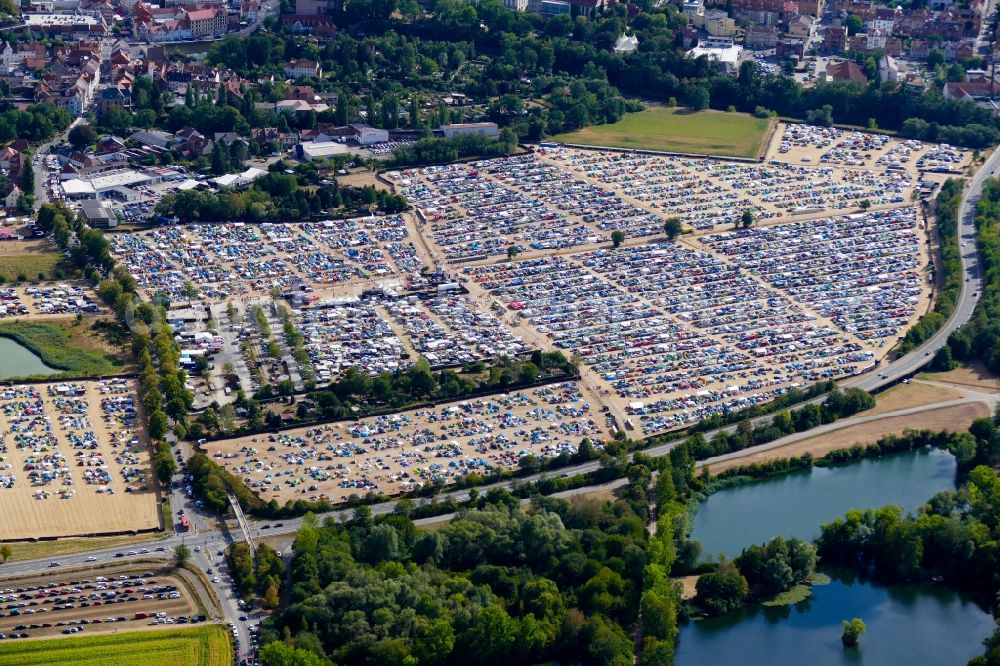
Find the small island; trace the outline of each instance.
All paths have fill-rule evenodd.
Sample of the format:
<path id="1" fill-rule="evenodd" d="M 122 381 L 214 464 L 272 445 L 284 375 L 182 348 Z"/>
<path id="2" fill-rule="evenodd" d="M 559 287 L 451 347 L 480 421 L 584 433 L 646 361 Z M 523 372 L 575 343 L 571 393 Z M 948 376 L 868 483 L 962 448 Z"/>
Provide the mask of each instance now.
<path id="1" fill-rule="evenodd" d="M 861 634 L 866 633 L 866 624 L 859 618 L 854 618 L 848 621 L 846 619 L 843 623 L 843 631 L 841 639 L 845 647 L 849 647 L 858 645 Z"/>

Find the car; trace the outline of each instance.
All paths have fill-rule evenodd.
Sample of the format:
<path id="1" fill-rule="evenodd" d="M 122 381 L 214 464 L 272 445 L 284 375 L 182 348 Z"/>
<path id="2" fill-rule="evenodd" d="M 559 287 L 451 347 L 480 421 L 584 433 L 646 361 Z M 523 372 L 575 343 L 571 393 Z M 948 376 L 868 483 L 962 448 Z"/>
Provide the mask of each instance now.
<path id="1" fill-rule="evenodd" d="M 86 562 L 93 562 L 97 561 L 97 558 L 95 556 L 91 556 L 86 558 Z"/>
<path id="2" fill-rule="evenodd" d="M 216 576 L 212 578 L 212 582 L 217 584 L 220 583 L 220 580 L 218 576 Z"/>
<path id="3" fill-rule="evenodd" d="M 120 552 L 118 553 L 116 553 L 114 557 L 117 558 L 121 558 L 125 556 L 125 554 Z"/>
<path id="4" fill-rule="evenodd" d="M 195 552 L 199 552 L 201 551 L 201 547 L 199 546 L 197 546 L 194 548 Z"/>
<path id="5" fill-rule="evenodd" d="M 240 621 L 248 621 L 248 616 L 244 615 L 242 615 L 238 617 Z"/>
<path id="6" fill-rule="evenodd" d="M 48 566 L 51 568 L 54 567 L 58 567 L 62 565 L 58 562 L 50 562 Z"/>
<path id="7" fill-rule="evenodd" d="M 136 552 L 138 551 L 131 550 L 129 551 L 128 551 L 127 555 L 132 556 L 139 554 Z"/>

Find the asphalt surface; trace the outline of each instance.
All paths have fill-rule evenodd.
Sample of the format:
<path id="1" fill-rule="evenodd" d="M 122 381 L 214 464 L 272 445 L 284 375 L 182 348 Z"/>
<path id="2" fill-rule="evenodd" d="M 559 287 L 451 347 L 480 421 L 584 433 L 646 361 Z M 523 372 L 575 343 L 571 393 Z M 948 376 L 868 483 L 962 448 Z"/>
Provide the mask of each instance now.
<path id="1" fill-rule="evenodd" d="M 200 510 L 184 490 L 183 477 L 178 475 L 170 500 L 175 521 L 179 511 L 184 511 L 192 522 L 192 531 L 155 541 L 61 556 L 56 558 L 62 567 L 83 567 L 88 565 L 87 558 L 96 557 L 99 562 L 127 558 L 116 558 L 115 554 L 146 548 L 167 558 L 171 557 L 173 548 L 182 543 L 193 548 L 191 563 L 207 572 L 221 603 L 225 619 L 237 628 L 238 657 L 245 657 L 250 649 L 249 628 L 256 620 L 239 621 L 244 612 L 239 608 L 227 575 L 222 572 L 221 559 L 217 554 L 230 544 L 243 539 L 240 530 Z M 975 244 L 974 210 L 985 180 L 1000 171 L 1000 147 L 992 153 L 966 189 L 959 212 L 959 240 L 963 245 L 961 254 L 962 270 L 966 276 L 956 308 L 942 329 L 913 351 L 870 373 L 844 384 L 871 391 L 890 385 L 919 371 L 947 341 L 949 335 L 970 319 L 983 287 L 980 263 Z M 291 536 L 303 522 L 302 517 L 276 521 L 249 521 L 253 538 Z M 20 576 L 37 573 L 46 569 L 53 558 L 9 563 L 0 567 L 0 576 Z M 557 475 L 568 476 L 594 471 L 599 468 L 598 460 L 560 469 Z M 590 492 L 603 487 L 614 488 L 621 484 L 620 480 L 559 493 L 563 497 Z M 369 506 L 373 515 L 390 513 L 397 507 L 394 500 Z M 643 450 L 646 455 L 666 455 L 680 440 Z M 438 501 L 449 498 L 459 502 L 469 499 L 468 489 L 439 494 Z M 340 521 L 350 520 L 354 512 L 349 508 L 322 515 Z M 480 493 L 499 487 L 510 488 L 515 482 L 507 481 L 477 488 Z M 522 478 L 516 482 L 530 482 L 551 477 L 553 473 L 540 473 Z M 773 447 L 778 443 L 773 442 L 739 452 L 743 455 Z M 735 425 L 704 433 L 709 440 L 720 432 L 734 431 Z M 903 411 L 914 413 L 948 404 L 942 403 Z M 836 425 L 842 428 L 852 424 L 852 419 L 846 419 Z M 445 520 L 447 516 L 417 521 L 421 523 Z M 811 430 L 796 437 L 814 436 L 820 432 Z M 770 415 L 751 420 L 754 423 L 769 420 Z M 188 455 L 187 445 L 180 444 L 182 455 Z M 418 505 L 431 500 L 420 499 Z M 871 417 L 858 417 L 858 422 Z"/>

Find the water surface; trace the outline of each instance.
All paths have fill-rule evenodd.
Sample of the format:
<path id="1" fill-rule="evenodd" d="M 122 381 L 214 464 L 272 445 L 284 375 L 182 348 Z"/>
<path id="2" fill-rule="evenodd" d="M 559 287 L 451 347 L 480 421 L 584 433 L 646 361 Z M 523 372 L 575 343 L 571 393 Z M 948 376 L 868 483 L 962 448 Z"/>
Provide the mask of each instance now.
<path id="1" fill-rule="evenodd" d="M 39 356 L 12 339 L 0 336 L 0 379 L 8 379 L 41 375 L 58 374 L 59 370 L 46 365 Z"/>
<path id="2" fill-rule="evenodd" d="M 792 607 L 772 608 L 752 606 L 728 614 L 691 623 L 682 629 L 676 659 L 676 666 L 772 666 L 795 665 L 822 666 L 885 666 L 889 665 L 928 666 L 965 665 L 970 658 L 983 652 L 982 641 L 992 634 L 995 624 L 991 615 L 967 597 L 944 587 L 925 585 L 882 586 L 855 580 L 849 574 L 834 571 L 834 579 L 829 585 L 813 587 L 813 597 Z M 861 617 L 868 626 L 859 646 L 845 649 L 840 640 L 842 620 Z"/>
<path id="3" fill-rule="evenodd" d="M 840 466 L 799 471 L 720 491 L 711 495 L 700 506 L 695 518 L 691 538 L 701 541 L 704 556 L 723 553 L 733 558 L 749 545 L 766 541 L 775 536 L 794 536 L 808 540 L 818 537 L 820 525 L 839 517 L 852 508 L 875 508 L 890 504 L 901 505 L 905 511 L 913 511 L 939 491 L 954 488 L 955 464 L 953 456 L 946 452 L 926 448 L 922 450 L 861 461 Z"/>

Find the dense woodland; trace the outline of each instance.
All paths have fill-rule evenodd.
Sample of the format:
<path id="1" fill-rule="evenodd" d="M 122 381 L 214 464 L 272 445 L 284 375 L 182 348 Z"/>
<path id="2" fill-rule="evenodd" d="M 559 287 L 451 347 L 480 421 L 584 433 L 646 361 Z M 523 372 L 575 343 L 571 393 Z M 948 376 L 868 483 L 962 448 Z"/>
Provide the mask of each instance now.
<path id="1" fill-rule="evenodd" d="M 650 461 L 659 473 L 654 483 L 651 467 L 637 463 L 628 465 L 629 484 L 619 500 L 571 502 L 540 498 L 526 509 L 505 490 L 492 490 L 440 531 L 420 532 L 414 526 L 405 502 L 395 514 L 375 518 L 362 506 L 348 524 L 308 520 L 295 538 L 289 603 L 263 630 L 261 658 L 267 664 L 459 664 L 463 663 L 512 664 L 552 660 L 625 666 L 634 663 L 636 637 L 640 635 L 645 664 L 671 664 L 677 632 L 678 592 L 667 578 L 678 556 L 674 543 L 682 531 L 682 495 L 691 484 L 692 458 L 682 446 L 672 456 Z M 653 506 L 658 508 L 656 535 L 647 534 Z"/>

